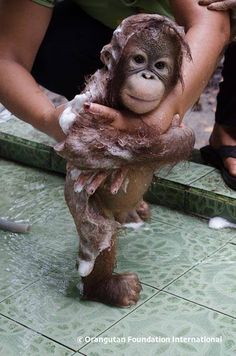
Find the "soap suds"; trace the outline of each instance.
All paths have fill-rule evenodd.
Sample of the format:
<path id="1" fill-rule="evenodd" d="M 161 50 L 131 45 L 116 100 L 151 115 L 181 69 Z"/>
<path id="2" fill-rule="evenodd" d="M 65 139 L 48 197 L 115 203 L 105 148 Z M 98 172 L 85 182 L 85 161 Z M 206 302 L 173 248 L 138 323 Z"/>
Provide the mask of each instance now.
<path id="1" fill-rule="evenodd" d="M 134 223 L 127 223 L 123 224 L 124 227 L 131 228 L 135 230 L 138 229 L 143 225 L 144 225 L 144 224 L 143 220 L 142 222 Z"/>
<path id="2" fill-rule="evenodd" d="M 236 224 L 230 222 L 226 219 L 221 217 L 214 217 L 209 220 L 209 228 L 216 229 L 229 228 L 236 228 Z"/>

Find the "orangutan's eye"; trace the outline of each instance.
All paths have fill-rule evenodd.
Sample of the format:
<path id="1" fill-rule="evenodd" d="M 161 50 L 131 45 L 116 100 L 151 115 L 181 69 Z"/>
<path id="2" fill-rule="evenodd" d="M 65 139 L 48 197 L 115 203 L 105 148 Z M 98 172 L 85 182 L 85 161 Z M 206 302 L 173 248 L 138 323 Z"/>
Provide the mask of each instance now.
<path id="1" fill-rule="evenodd" d="M 140 64 L 145 63 L 145 57 L 143 55 L 139 54 L 140 55 L 136 55 L 132 58 L 134 59 L 135 63 Z"/>
<path id="2" fill-rule="evenodd" d="M 166 63 L 164 61 L 160 61 L 156 63 L 155 66 L 156 69 L 161 70 L 165 68 L 166 67 Z"/>

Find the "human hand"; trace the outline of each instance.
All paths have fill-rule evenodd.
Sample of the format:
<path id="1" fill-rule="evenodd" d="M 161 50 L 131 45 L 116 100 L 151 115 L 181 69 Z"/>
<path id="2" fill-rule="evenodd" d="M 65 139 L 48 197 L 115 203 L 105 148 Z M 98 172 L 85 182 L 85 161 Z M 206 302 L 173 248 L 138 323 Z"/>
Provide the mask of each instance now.
<path id="1" fill-rule="evenodd" d="M 74 183 L 74 190 L 77 194 L 84 190 L 86 191 L 88 195 L 93 195 L 99 187 L 105 184 L 110 192 L 114 195 L 118 193 L 121 188 L 126 192 L 126 180 L 128 172 L 128 167 L 123 167 L 119 169 L 113 170 L 106 170 L 102 171 L 98 170 L 92 171 L 86 170 L 82 170 L 82 171 L 78 169 L 74 166 L 69 163 L 67 166 L 67 171 L 70 175 Z"/>
<path id="2" fill-rule="evenodd" d="M 236 0 L 201 0 L 197 3 L 199 3 L 199 5 L 208 6 L 206 7 L 210 10 L 224 11 L 231 10 L 236 10 Z"/>
<path id="3" fill-rule="evenodd" d="M 99 104 L 93 103 L 85 103 L 84 108 L 85 112 L 92 114 L 97 120 L 101 120 L 111 126 L 119 130 L 131 132 L 141 128 L 145 125 L 152 127 L 158 133 L 156 134 L 161 134 L 168 130 L 174 117 L 177 113 L 177 112 L 169 99 L 167 103 L 163 102 L 159 107 L 159 108 L 147 114 L 139 115 L 130 112 L 126 110 L 120 111 Z"/>
<path id="4" fill-rule="evenodd" d="M 94 103 L 85 103 L 84 108 L 85 112 L 91 114 L 97 120 L 101 120 L 105 124 L 109 125 L 119 130 L 132 132 L 132 131 L 142 127 L 143 125 L 143 120 L 145 116 L 138 115 L 126 110 L 120 111 L 100 104 Z"/>

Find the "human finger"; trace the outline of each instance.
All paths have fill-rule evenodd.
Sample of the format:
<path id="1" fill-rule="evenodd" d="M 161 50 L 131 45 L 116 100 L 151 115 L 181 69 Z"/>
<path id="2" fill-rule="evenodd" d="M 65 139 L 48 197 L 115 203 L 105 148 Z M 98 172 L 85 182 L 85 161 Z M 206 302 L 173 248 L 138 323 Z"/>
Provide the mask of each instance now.
<path id="1" fill-rule="evenodd" d="M 80 193 L 85 187 L 85 186 L 91 182 L 95 174 L 94 172 L 86 171 L 81 171 L 79 175 L 74 184 L 74 190 L 76 193 Z"/>
<path id="2" fill-rule="evenodd" d="M 125 181 L 128 172 L 128 168 L 121 168 L 113 173 L 111 178 L 112 180 L 111 186 L 110 188 L 110 192 L 113 194 L 117 194 L 119 190 Z M 126 191 L 126 187 L 124 184 L 124 191 Z"/>
<path id="3" fill-rule="evenodd" d="M 106 106 L 94 103 L 85 103 L 84 106 L 84 111 L 97 116 L 102 119 L 104 119 L 107 121 L 113 122 L 113 121 L 118 119 L 120 118 L 120 114 L 117 110 L 107 107 Z"/>
<path id="4" fill-rule="evenodd" d="M 210 4 L 207 8 L 211 10 L 221 11 L 225 11 L 235 9 L 236 7 L 236 1 L 234 0 L 226 0 L 224 1 L 218 2 Z"/>
<path id="5" fill-rule="evenodd" d="M 110 172 L 106 171 L 108 172 L 102 172 L 98 173 L 94 176 L 93 177 L 91 181 L 87 184 L 85 188 L 86 192 L 90 195 L 94 194 L 99 187 L 103 183 L 110 173 Z"/>
<path id="6" fill-rule="evenodd" d="M 179 114 L 175 114 L 173 118 L 171 126 L 174 127 L 180 127 L 181 125 L 181 119 Z"/>
<path id="7" fill-rule="evenodd" d="M 197 3 L 200 5 L 206 6 L 211 4 L 214 3 L 218 2 L 222 2 L 224 0 L 201 0 Z"/>

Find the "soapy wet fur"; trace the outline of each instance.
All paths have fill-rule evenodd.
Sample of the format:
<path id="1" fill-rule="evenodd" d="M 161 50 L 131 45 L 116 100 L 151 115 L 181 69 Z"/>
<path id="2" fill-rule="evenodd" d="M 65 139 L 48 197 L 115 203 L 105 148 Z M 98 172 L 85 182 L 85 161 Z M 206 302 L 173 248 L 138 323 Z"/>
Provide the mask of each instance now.
<path id="1" fill-rule="evenodd" d="M 142 201 L 143 196 L 151 183 L 154 171 L 166 164 L 173 164 L 189 158 L 194 144 L 194 138 L 191 130 L 174 122 L 168 131 L 161 135 L 153 127 L 149 127 L 141 117 L 147 112 L 156 108 L 178 81 L 183 83 L 181 71 L 182 62 L 184 55 L 191 56 L 182 34 L 174 23 L 161 16 L 140 14 L 125 19 L 114 33 L 111 43 L 102 49 L 101 58 L 105 65 L 89 79 L 83 92 L 86 96 L 86 101 L 102 104 L 117 109 L 127 109 L 140 115 L 140 126 L 134 131 L 121 131 L 81 110 L 64 141 L 56 146 L 56 151 L 68 161 L 65 189 L 65 198 L 76 225 L 79 236 L 78 271 L 82 278 L 82 298 L 122 307 L 137 303 L 141 289 L 139 279 L 135 273 L 113 274 L 116 258 L 116 236 L 123 223 L 141 220 L 149 217 L 147 206 Z M 152 101 L 147 100 L 148 96 L 156 94 Z M 140 99 L 145 100 L 141 106 Z"/>

